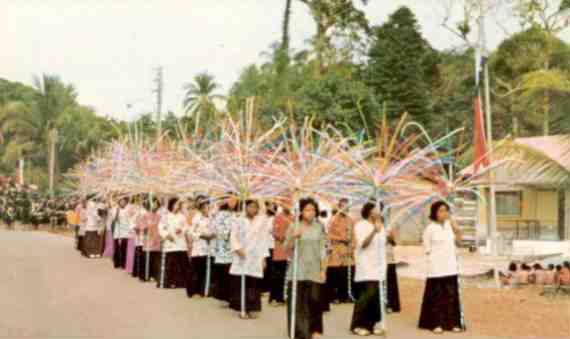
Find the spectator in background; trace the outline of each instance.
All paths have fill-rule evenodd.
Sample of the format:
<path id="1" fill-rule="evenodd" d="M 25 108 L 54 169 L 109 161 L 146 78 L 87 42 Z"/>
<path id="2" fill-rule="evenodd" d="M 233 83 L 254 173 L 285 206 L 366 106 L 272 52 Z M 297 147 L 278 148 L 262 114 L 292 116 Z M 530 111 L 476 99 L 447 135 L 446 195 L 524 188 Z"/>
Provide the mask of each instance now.
<path id="1" fill-rule="evenodd" d="M 566 261 L 565 261 L 562 266 L 559 272 L 559 284 L 565 286 L 566 286 L 570 285 L 570 262 Z"/>
<path id="2" fill-rule="evenodd" d="M 517 284 L 527 284 L 529 283 L 529 279 L 531 268 L 525 263 L 523 263 L 520 268 L 521 269 L 517 271 L 516 278 L 515 280 Z"/>
<path id="3" fill-rule="evenodd" d="M 545 283 L 546 277 L 546 273 L 543 268 L 539 263 L 537 263 L 533 265 L 533 269 L 532 273 L 529 278 L 530 282 L 536 285 L 544 285 Z"/>
<path id="4" fill-rule="evenodd" d="M 501 273 L 501 282 L 503 286 L 512 286 L 513 282 L 516 280 L 517 270 L 517 266 L 515 262 L 511 262 L 509 265 L 507 273 Z"/>
<path id="5" fill-rule="evenodd" d="M 548 268 L 545 272 L 545 279 L 544 284 L 547 285 L 553 285 L 555 282 L 555 276 L 556 272 L 555 267 L 553 264 L 549 264 Z"/>

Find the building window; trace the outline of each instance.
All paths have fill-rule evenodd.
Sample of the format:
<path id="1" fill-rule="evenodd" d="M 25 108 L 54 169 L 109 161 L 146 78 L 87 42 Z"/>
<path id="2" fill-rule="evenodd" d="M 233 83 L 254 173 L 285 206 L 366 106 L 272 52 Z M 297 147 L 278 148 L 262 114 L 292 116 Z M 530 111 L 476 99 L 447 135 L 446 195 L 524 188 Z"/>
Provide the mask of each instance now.
<path id="1" fill-rule="evenodd" d="M 499 216 L 520 217 L 522 213 L 522 192 L 496 192 L 497 214 Z"/>

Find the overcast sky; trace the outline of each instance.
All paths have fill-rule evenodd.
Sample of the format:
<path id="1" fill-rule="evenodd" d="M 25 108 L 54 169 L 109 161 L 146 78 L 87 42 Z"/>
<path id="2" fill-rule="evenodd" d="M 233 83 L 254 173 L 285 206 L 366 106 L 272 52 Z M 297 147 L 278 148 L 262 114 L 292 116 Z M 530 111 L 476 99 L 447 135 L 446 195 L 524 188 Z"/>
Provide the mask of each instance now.
<path id="1" fill-rule="evenodd" d="M 267 50 L 271 43 L 279 41 L 284 0 L 0 0 L 0 78 L 31 84 L 33 75 L 43 73 L 58 74 L 64 81 L 77 86 L 80 103 L 94 107 L 98 113 L 124 119 L 152 109 L 154 101 L 152 95 L 154 67 L 163 65 L 165 83 L 164 108 L 181 113 L 182 86 L 200 72 L 209 71 L 222 86 L 221 92 L 225 93 L 246 65 L 264 60 L 260 53 Z M 371 0 L 365 11 L 372 25 L 383 23 L 389 14 L 402 5 L 407 5 L 416 13 L 425 37 L 438 49 L 453 47 L 462 43 L 441 26 L 443 11 L 440 2 L 460 0 Z M 306 40 L 314 33 L 314 26 L 306 7 L 294 0 L 291 24 L 292 48 L 300 49 L 307 46 Z M 489 20 L 489 45 L 494 48 L 504 36 L 504 32 Z M 129 114 L 126 110 L 126 104 L 133 104 Z"/>

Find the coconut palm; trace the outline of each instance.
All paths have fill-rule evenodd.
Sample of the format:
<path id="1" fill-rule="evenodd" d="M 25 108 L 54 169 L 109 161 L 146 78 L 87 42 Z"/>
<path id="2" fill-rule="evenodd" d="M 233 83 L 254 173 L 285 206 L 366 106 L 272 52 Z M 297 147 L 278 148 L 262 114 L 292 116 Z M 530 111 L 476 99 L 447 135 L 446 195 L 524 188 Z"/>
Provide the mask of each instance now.
<path id="1" fill-rule="evenodd" d="M 195 132 L 197 132 L 201 118 L 208 122 L 213 121 L 216 117 L 216 108 L 214 104 L 214 99 L 224 99 L 223 95 L 216 94 L 215 91 L 219 89 L 220 85 L 216 83 L 213 76 L 205 72 L 199 74 L 194 77 L 193 82 L 187 83 L 184 86 L 185 94 L 183 104 L 185 111 L 195 118 Z"/>
<path id="2" fill-rule="evenodd" d="M 28 106 L 18 103 L 13 103 L 5 106 L 0 119 L 0 130 L 3 136 L 10 136 L 4 156 L 4 160 L 13 161 L 25 154 L 25 155 L 43 163 L 47 165 L 47 156 L 50 150 L 49 145 L 59 117 L 65 110 L 76 105 L 76 92 L 73 86 L 64 84 L 57 76 L 44 74 L 34 77 L 34 86 L 37 93 L 34 102 Z"/>

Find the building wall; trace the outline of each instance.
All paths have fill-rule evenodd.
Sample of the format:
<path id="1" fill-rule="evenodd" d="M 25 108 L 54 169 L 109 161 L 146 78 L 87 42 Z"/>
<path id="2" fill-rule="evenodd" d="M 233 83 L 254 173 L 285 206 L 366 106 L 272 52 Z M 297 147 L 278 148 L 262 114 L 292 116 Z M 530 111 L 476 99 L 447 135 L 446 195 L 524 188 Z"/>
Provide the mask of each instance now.
<path id="1" fill-rule="evenodd" d="M 556 227 L 558 223 L 558 194 L 556 190 L 542 190 L 530 188 L 520 189 L 513 189 L 501 188 L 496 192 L 507 191 L 522 191 L 522 197 L 521 215 L 516 217 L 497 215 L 497 222 L 499 230 L 512 229 L 515 225 L 517 219 L 523 219 L 538 220 L 541 225 L 546 226 Z M 479 236 L 486 236 L 487 226 L 487 204 L 489 200 L 488 192 L 485 192 L 486 203 L 479 202 L 478 213 L 479 220 L 478 224 L 480 227 Z"/>

